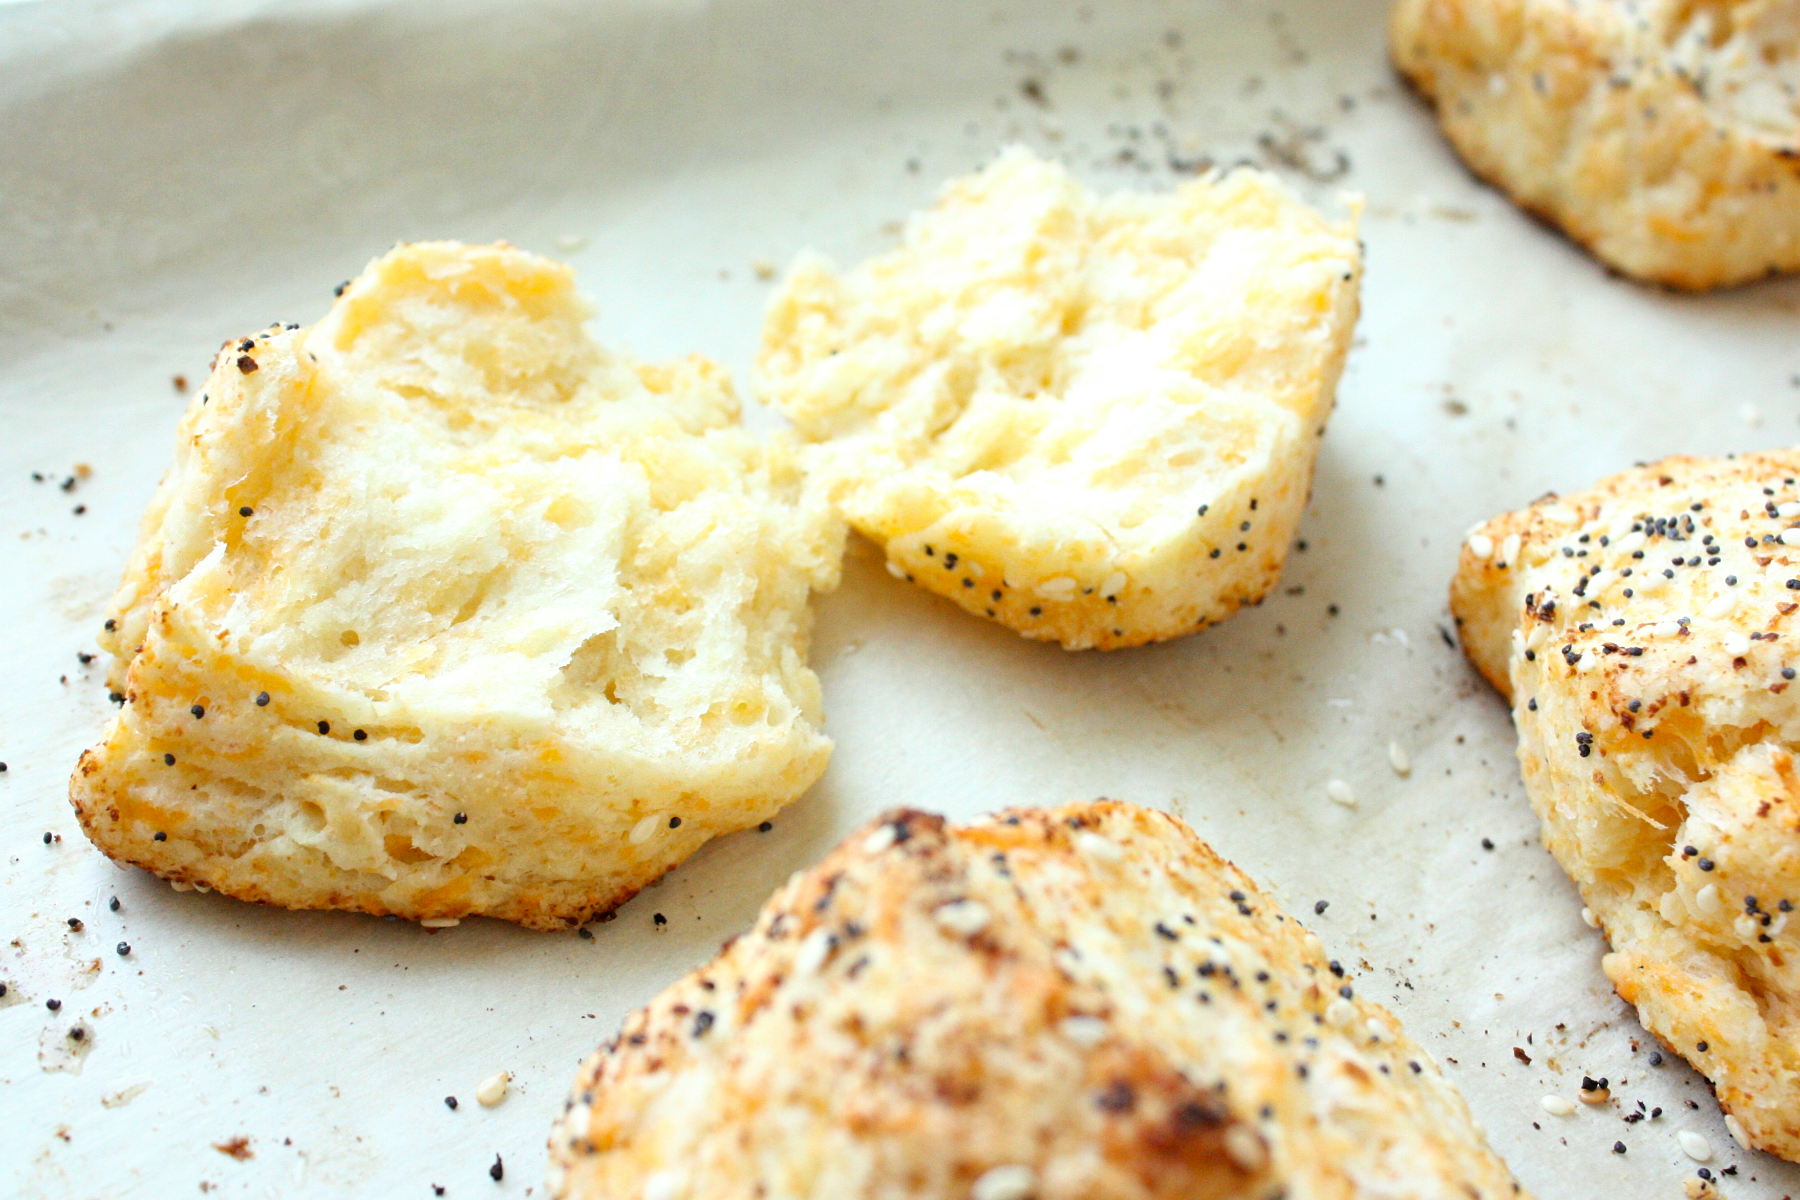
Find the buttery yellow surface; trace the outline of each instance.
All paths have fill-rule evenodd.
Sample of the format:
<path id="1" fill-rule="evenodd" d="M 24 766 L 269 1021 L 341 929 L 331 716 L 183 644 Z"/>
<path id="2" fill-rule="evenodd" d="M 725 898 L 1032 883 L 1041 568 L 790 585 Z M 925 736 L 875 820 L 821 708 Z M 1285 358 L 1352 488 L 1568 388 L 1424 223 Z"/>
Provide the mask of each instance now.
<path id="1" fill-rule="evenodd" d="M 817 679 L 805 664 L 809 593 L 834 585 L 842 534 L 836 519 L 804 490 L 788 451 L 745 436 L 728 380 L 701 358 L 651 368 L 608 353 L 585 334 L 586 309 L 566 268 L 509 248 L 432 243 L 399 247 L 352 282 L 322 324 L 228 343 L 182 424 L 176 464 L 155 497 L 104 638 L 125 704 L 102 744 L 83 758 L 72 795 L 90 836 L 108 853 L 181 881 L 287 906 L 352 908 L 419 918 L 490 914 L 545 928 L 605 912 L 714 836 L 763 820 L 808 787 L 826 765 Z"/>
<path id="2" fill-rule="evenodd" d="M 1361 264 L 1353 226 L 1325 222 L 1264 175 L 1246 170 L 1189 183 L 1171 194 L 1095 197 L 1060 168 L 1015 148 L 979 174 L 947 184 L 935 207 L 912 218 L 900 247 L 842 275 L 817 256 L 804 256 L 789 273 L 768 314 L 759 364 L 765 393 L 816 446 L 813 463 L 851 525 L 886 548 L 890 570 L 1025 634 L 1074 648 L 1126 646 L 1190 633 L 1260 599 L 1277 577 L 1310 485 L 1312 467 L 1355 320 Z"/>

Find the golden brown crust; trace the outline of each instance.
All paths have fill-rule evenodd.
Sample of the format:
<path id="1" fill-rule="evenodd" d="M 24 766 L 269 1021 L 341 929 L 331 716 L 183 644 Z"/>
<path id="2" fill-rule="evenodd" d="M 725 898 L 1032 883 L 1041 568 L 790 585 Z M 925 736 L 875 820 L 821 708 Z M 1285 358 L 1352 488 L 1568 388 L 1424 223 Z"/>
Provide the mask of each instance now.
<path id="1" fill-rule="evenodd" d="M 1511 697 L 1524 778 L 1549 848 L 1575 881 L 1614 948 L 1602 964 L 1622 997 L 1636 1005 L 1644 1024 L 1709 1078 L 1741 1141 L 1791 1159 L 1800 1157 L 1800 961 L 1787 938 L 1790 909 L 1800 902 L 1800 788 L 1792 757 L 1800 729 L 1800 620 L 1800 451 L 1776 451 L 1716 460 L 1673 458 L 1621 473 L 1580 494 L 1547 500 L 1479 527 L 1465 543 L 1451 598 L 1469 657 Z"/>
<path id="2" fill-rule="evenodd" d="M 1782 5 L 1768 0 L 1735 0 L 1703 5 L 1657 0 L 1399 0 L 1392 12 L 1390 45 L 1397 68 L 1434 106 L 1447 136 L 1473 172 L 1510 194 L 1521 206 L 1559 226 L 1611 267 L 1636 278 L 1697 291 L 1800 268 L 1800 123 L 1791 89 L 1800 42 Z"/>
<path id="3" fill-rule="evenodd" d="M 974 1200 L 1265 1200 L 1284 1195 L 1496 1199 L 1522 1195 L 1434 1064 L 1293 919 L 1171 816 L 1105 801 L 1055 810 L 1013 810 L 962 828 L 918 811 L 888 812 L 773 896 L 751 931 L 625 1022 L 619 1035 L 584 1066 L 551 1142 L 551 1194 L 578 1200 L 712 1200 L 748 1196 Z"/>

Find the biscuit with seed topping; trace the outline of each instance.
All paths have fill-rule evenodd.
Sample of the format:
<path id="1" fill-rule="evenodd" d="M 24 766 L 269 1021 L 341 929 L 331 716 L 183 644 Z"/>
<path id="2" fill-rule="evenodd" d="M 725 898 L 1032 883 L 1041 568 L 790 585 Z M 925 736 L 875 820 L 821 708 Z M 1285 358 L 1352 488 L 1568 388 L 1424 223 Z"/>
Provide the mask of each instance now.
<path id="1" fill-rule="evenodd" d="M 1509 1200 L 1523 1195 L 1435 1064 L 1301 926 L 1172 816 L 1106 801 L 1051 810 L 1015 810 L 959 827 L 918 811 L 889 812 L 773 896 L 749 934 L 625 1021 L 620 1034 L 584 1066 L 551 1141 L 551 1194 L 566 1200 L 711 1200 L 755 1196 L 821 1200 L 1265 1200 L 1281 1196 Z"/>
<path id="2" fill-rule="evenodd" d="M 1511 701 L 1523 776 L 1548 848 L 1568 872 L 1612 948 L 1601 966 L 1646 1027 L 1711 1080 L 1734 1134 L 1746 1145 L 1800 1161 L 1800 959 L 1789 922 L 1800 897 L 1800 778 L 1793 758 L 1800 730 L 1800 452 L 1789 450 L 1717 459 L 1673 458 L 1621 473 L 1580 494 L 1548 498 L 1482 525 L 1465 540 L 1451 601 L 1469 658 Z"/>
<path id="3" fill-rule="evenodd" d="M 1433 104 L 1448 140 L 1476 174 L 1502 188 L 1523 207 L 1552 221 L 1614 269 L 1633 277 L 1685 289 L 1706 289 L 1800 268 L 1800 10 L 1789 0 L 1399 0 L 1391 14 L 1391 50 L 1400 72 Z"/>

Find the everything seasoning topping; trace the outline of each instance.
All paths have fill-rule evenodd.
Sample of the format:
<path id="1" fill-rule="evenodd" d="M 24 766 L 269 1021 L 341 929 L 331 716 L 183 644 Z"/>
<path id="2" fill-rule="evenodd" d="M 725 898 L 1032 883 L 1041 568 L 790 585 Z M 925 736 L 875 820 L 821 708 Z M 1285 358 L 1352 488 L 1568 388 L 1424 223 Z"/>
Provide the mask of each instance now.
<path id="1" fill-rule="evenodd" d="M 1628 479 L 1600 499 L 1567 503 L 1553 497 L 1539 503 L 1508 534 L 1473 533 L 1463 547 L 1491 571 L 1525 571 L 1530 584 L 1512 651 L 1523 668 L 1524 712 L 1540 711 L 1531 671 L 1551 679 L 1590 674 L 1596 682 L 1586 690 L 1611 712 L 1612 729 L 1603 711 L 1565 743 L 1580 759 L 1634 753 L 1631 743 L 1653 751 L 1663 715 L 1692 706 L 1696 694 L 1726 671 L 1735 687 L 1747 681 L 1778 695 L 1800 676 L 1795 667 L 1779 660 L 1786 623 L 1800 607 L 1800 539 L 1800 482 L 1790 476 L 1756 478 L 1753 456 L 1715 468 L 1689 468 L 1686 479 L 1669 470 L 1650 477 L 1662 491 L 1652 509 L 1639 508 L 1642 483 Z M 1713 504 L 1679 493 L 1683 486 L 1720 492 Z M 1614 739 L 1629 733 L 1631 745 Z"/>

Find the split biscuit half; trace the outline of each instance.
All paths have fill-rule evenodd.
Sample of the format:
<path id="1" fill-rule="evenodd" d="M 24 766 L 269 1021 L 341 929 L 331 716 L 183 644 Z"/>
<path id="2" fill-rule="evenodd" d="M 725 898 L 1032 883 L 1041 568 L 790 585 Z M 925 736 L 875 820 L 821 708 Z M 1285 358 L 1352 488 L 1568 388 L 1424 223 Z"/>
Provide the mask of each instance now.
<path id="1" fill-rule="evenodd" d="M 485 914 L 548 930 L 603 915 L 714 837 L 764 820 L 804 791 L 826 768 L 818 680 L 806 664 L 810 595 L 835 585 L 844 534 L 825 502 L 806 489 L 790 449 L 745 435 L 728 378 L 705 359 L 639 364 L 594 343 L 569 269 L 508 247 L 428 243 L 399 246 L 350 283 L 319 326 L 277 328 L 226 345 L 181 424 L 175 464 L 154 496 L 102 637 L 119 714 L 73 775 L 72 800 L 87 835 L 107 854 L 179 884 L 288 907 L 356 910 L 433 921 Z"/>
<path id="2" fill-rule="evenodd" d="M 799 259 L 769 308 L 759 362 L 763 393 L 814 446 L 812 462 L 849 524 L 884 548 L 890 572 L 1027 636 L 1076 649 L 1129 647 L 1190 634 L 1261 600 L 1277 580 L 1310 490 L 1313 467 L 1357 316 L 1362 259 L 1353 224 L 1325 221 L 1265 174 L 1246 169 L 1189 182 L 1169 194 L 1095 196 L 1060 167 L 1015 147 L 978 174 L 948 183 L 934 207 L 911 218 L 901 246 L 843 274 L 815 254 Z"/>

